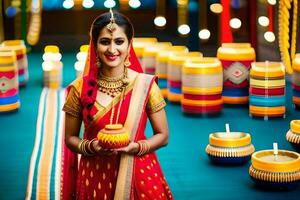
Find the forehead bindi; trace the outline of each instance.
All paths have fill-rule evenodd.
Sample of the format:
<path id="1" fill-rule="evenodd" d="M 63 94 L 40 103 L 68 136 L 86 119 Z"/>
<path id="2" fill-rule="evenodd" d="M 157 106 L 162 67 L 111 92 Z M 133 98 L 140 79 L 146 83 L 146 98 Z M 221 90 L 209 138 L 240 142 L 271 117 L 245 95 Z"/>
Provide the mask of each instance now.
<path id="1" fill-rule="evenodd" d="M 117 26 L 115 30 L 112 32 L 110 32 L 107 28 L 103 28 L 100 32 L 98 39 L 105 38 L 113 39 L 118 38 L 122 38 L 126 39 L 127 37 L 124 31 L 124 29 L 118 26 Z"/>

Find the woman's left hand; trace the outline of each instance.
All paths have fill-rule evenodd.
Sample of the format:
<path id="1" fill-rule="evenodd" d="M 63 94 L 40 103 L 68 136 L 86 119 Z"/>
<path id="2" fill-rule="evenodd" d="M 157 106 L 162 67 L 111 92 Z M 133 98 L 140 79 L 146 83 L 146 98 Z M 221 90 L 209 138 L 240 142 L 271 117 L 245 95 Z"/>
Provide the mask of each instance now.
<path id="1" fill-rule="evenodd" d="M 139 147 L 138 143 L 134 142 L 130 142 L 128 146 L 116 149 L 114 150 L 116 151 L 122 153 L 120 152 L 131 154 L 135 154 L 139 151 Z"/>

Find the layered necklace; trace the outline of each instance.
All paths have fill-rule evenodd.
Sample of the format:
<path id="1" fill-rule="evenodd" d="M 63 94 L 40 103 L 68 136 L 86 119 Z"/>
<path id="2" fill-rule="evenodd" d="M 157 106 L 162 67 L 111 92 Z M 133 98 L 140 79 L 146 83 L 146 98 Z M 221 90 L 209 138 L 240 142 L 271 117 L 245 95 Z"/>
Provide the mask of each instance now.
<path id="1" fill-rule="evenodd" d="M 104 93 L 112 97 L 113 98 L 120 94 L 128 84 L 129 82 L 128 78 L 127 77 L 127 69 L 125 66 L 123 74 L 120 75 L 116 77 L 112 77 L 106 76 L 100 71 L 97 83 L 98 83 L 99 89 L 99 91 Z"/>

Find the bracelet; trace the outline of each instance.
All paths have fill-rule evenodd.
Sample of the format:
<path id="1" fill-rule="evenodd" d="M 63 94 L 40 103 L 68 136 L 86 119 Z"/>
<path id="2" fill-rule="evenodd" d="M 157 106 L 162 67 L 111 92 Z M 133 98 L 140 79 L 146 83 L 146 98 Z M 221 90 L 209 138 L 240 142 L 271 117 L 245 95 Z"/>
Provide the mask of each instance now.
<path id="1" fill-rule="evenodd" d="M 93 154 L 88 152 L 87 149 L 87 144 L 90 142 L 86 139 L 82 139 L 84 140 L 81 140 L 78 146 L 78 148 L 80 153 L 86 156 L 92 156 Z"/>
<path id="2" fill-rule="evenodd" d="M 145 140 L 139 140 L 141 141 L 137 141 L 137 142 L 139 146 L 139 150 L 137 154 L 138 156 L 142 156 L 148 153 L 149 153 L 150 149 L 150 147 L 147 141 Z"/>
<path id="3" fill-rule="evenodd" d="M 92 145 L 93 141 L 97 140 L 97 138 L 95 138 L 93 139 L 88 142 L 87 149 L 91 154 L 95 154 L 96 152 L 93 146 Z"/>

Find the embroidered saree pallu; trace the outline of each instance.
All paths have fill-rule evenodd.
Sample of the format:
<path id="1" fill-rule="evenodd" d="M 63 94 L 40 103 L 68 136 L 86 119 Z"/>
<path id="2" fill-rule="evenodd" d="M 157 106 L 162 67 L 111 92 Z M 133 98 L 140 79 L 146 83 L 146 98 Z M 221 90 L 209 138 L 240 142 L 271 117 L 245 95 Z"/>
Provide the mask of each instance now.
<path id="1" fill-rule="evenodd" d="M 293 102 L 296 108 L 299 108 L 300 106 L 300 73 L 300 54 L 296 54 L 296 55 L 292 63 L 293 71 L 292 76 L 293 94 Z"/>
<path id="2" fill-rule="evenodd" d="M 168 60 L 167 72 L 168 86 L 168 92 L 167 96 L 169 101 L 178 103 L 181 101 L 182 95 L 182 89 L 181 91 L 182 83 L 181 77 L 182 75 L 182 68 L 187 59 L 190 58 L 195 57 L 202 58 L 202 53 L 198 52 L 173 52 L 170 56 Z"/>
<path id="3" fill-rule="evenodd" d="M 156 57 L 158 52 L 172 46 L 173 45 L 169 42 L 160 42 L 156 43 L 150 44 L 144 48 L 142 61 L 141 64 L 143 69 L 145 73 L 154 75 L 155 74 L 156 66 Z"/>
<path id="4" fill-rule="evenodd" d="M 283 66 L 281 63 L 271 62 L 265 61 L 267 62 L 253 62 L 250 74 L 249 104 L 249 108 L 250 116 L 273 117 L 280 117 L 285 115 L 285 74 Z"/>
<path id="5" fill-rule="evenodd" d="M 286 137 L 287 141 L 289 141 L 291 144 L 299 154 L 300 152 L 300 120 L 292 120 L 290 123 L 290 130 L 286 133 Z"/>
<path id="6" fill-rule="evenodd" d="M 182 69 L 182 89 L 183 97 L 181 101 L 182 111 L 186 113 L 199 114 L 213 113 L 217 113 L 221 111 L 223 103 L 221 93 L 222 95 L 222 91 L 223 77 L 221 63 L 218 59 L 214 58 L 189 58 L 185 63 Z M 215 90 L 215 92 L 212 91 Z"/>
<path id="7" fill-rule="evenodd" d="M 18 73 L 18 68 L 16 64 L 16 56 L 15 51 L 5 51 L 0 49 L 0 112 L 5 112 L 17 110 L 20 106 L 19 90 Z"/>
<path id="8" fill-rule="evenodd" d="M 251 178 L 258 186 L 263 187 L 270 188 L 278 190 L 283 189 L 290 189 L 295 188 L 299 185 L 300 181 L 300 154 L 292 151 L 282 150 L 278 150 L 278 155 L 274 155 L 273 150 L 264 150 L 253 153 L 251 158 L 252 164 L 249 169 L 249 173 Z"/>
<path id="9" fill-rule="evenodd" d="M 23 40 L 7 40 L 2 43 L 1 48 L 7 48 L 11 50 L 15 51 L 17 59 L 18 75 L 19 82 L 19 86 L 25 86 L 28 81 L 29 76 L 28 71 L 28 62 L 27 58 L 26 47 Z"/>
<path id="10" fill-rule="evenodd" d="M 213 163 L 223 165 L 238 165 L 243 164 L 249 161 L 251 157 L 251 154 L 255 151 L 254 147 L 251 143 L 251 138 L 250 134 L 241 132 L 216 132 L 218 133 L 213 133 L 209 135 L 209 143 L 206 148 L 206 152 Z"/>
<path id="11" fill-rule="evenodd" d="M 223 73 L 224 77 L 223 82 L 223 98 L 224 104 L 248 104 L 248 99 L 249 75 L 249 71 L 251 67 L 251 62 L 255 61 L 256 56 L 254 50 L 249 43 L 224 43 L 219 48 L 217 52 L 217 58 L 221 61 L 223 68 Z M 244 90 L 241 92 L 231 92 L 234 90 Z"/>
<path id="12" fill-rule="evenodd" d="M 186 46 L 169 46 L 171 47 L 167 47 L 167 49 L 162 50 L 157 53 L 156 58 L 155 71 L 155 75 L 158 76 L 158 84 L 162 94 L 165 97 L 163 98 L 167 98 L 167 65 L 169 57 L 172 53 L 173 52 L 188 52 L 188 50 Z"/>

